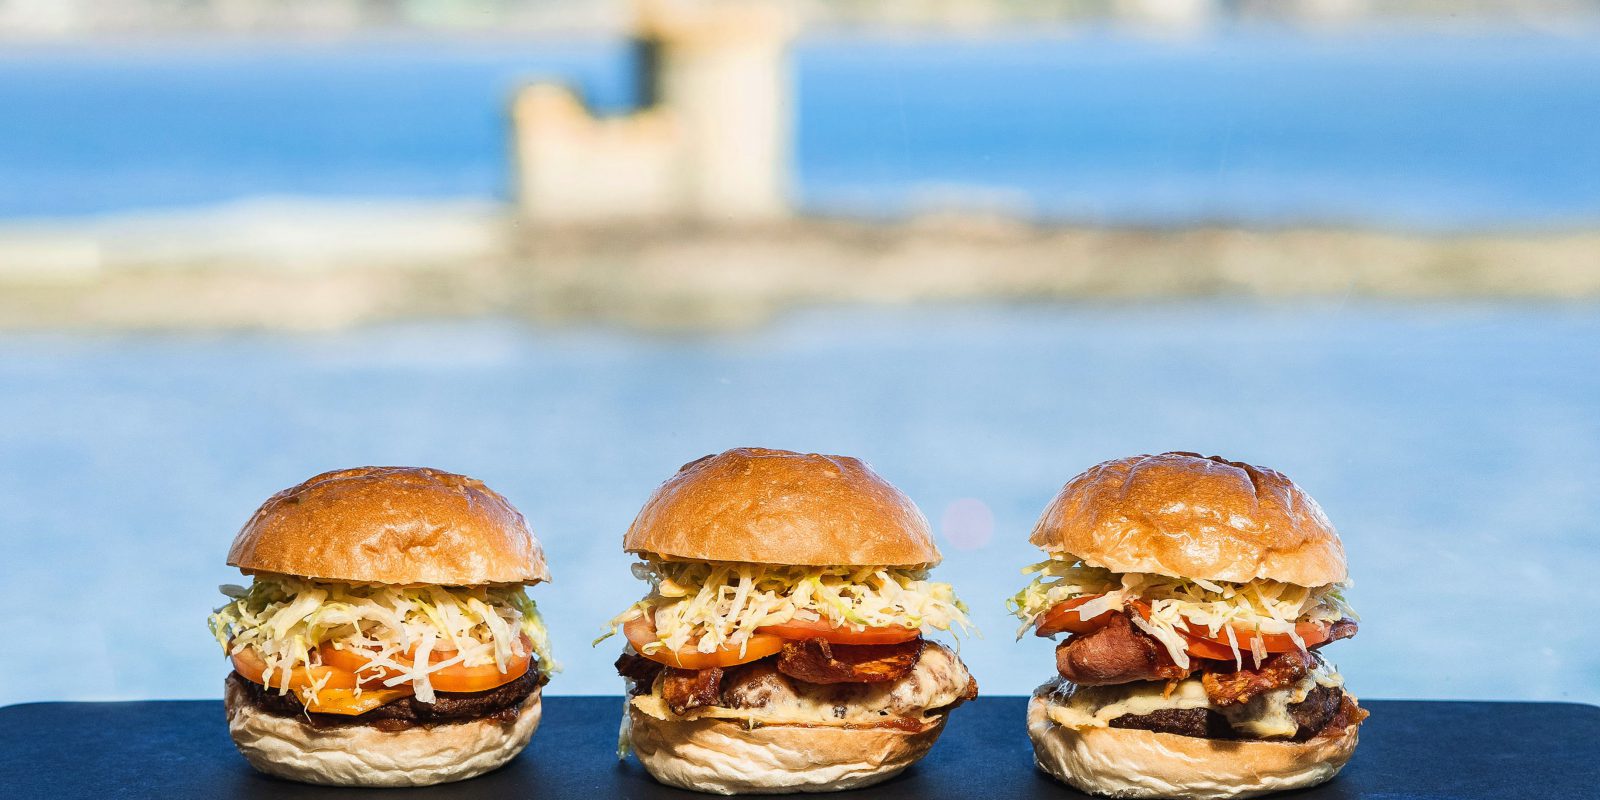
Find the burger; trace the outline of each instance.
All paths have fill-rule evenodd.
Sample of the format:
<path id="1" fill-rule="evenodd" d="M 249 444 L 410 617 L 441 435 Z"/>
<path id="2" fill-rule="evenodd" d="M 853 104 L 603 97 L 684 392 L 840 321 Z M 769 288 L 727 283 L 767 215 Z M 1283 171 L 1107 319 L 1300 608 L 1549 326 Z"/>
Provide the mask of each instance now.
<path id="1" fill-rule="evenodd" d="M 1029 539 L 1050 557 L 1023 570 L 1035 578 L 1008 603 L 1023 625 L 1042 637 L 1067 636 L 1055 647 L 1058 676 L 1037 689 L 1028 704 L 1027 723 L 1039 768 L 1083 791 L 1119 798 L 1233 798 L 1314 785 L 1331 779 L 1351 757 L 1365 714 L 1321 649 L 1356 633 L 1357 617 L 1343 598 L 1348 584 L 1345 554 L 1335 529 L 1317 503 L 1287 477 L 1273 470 L 1192 453 L 1174 452 L 1119 459 L 1096 465 L 1067 483 L 1041 516 Z"/>
<path id="2" fill-rule="evenodd" d="M 885 781 L 921 758 L 936 741 L 951 709 L 976 696 L 978 686 L 954 651 L 924 638 L 925 632 L 966 628 L 965 608 L 948 584 L 931 582 L 927 571 L 941 560 L 925 518 L 907 497 L 855 458 L 763 449 L 736 449 L 688 463 L 655 491 L 624 536 L 623 549 L 640 557 L 632 572 L 651 587 L 647 595 L 611 621 L 611 633 L 620 630 L 628 643 L 616 665 L 628 688 L 618 757 L 632 751 L 657 782 L 720 794 L 843 790 Z"/>
<path id="3" fill-rule="evenodd" d="M 521 516 L 504 498 L 473 478 L 425 468 L 365 467 L 324 473 L 269 498 L 234 539 L 227 562 L 252 578 L 249 586 L 223 586 L 228 601 L 209 617 L 210 628 L 234 668 L 225 681 L 225 708 L 232 740 L 252 766 L 270 775 L 312 783 L 347 786 L 419 786 L 464 779 L 498 768 L 524 748 L 540 722 L 540 690 L 552 669 L 543 621 L 524 587 L 549 579 L 543 552 Z"/>

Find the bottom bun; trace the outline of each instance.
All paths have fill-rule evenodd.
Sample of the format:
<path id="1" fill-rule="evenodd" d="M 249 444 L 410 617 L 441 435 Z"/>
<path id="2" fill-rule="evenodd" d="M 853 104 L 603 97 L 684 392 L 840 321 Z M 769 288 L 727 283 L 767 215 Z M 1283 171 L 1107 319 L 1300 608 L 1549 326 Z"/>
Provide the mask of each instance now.
<path id="1" fill-rule="evenodd" d="M 944 727 L 944 715 L 929 720 L 929 727 L 917 732 L 883 728 L 852 728 L 794 725 L 763 725 L 752 728 L 741 722 L 721 719 L 659 720 L 630 706 L 627 713 L 631 740 L 638 759 L 655 780 L 671 786 L 718 794 L 768 794 L 846 790 L 889 780 L 928 753 Z"/>
<path id="2" fill-rule="evenodd" d="M 1317 737 L 1302 743 L 1289 742 L 1216 740 L 1132 729 L 1063 727 L 1047 717 L 1047 702 L 1036 694 L 1028 704 L 1027 723 L 1039 768 L 1084 792 L 1116 798 L 1192 798 L 1196 800 L 1249 797 L 1320 784 L 1334 777 L 1350 758 L 1357 744 L 1359 724 L 1352 724 L 1337 735 Z"/>
<path id="3" fill-rule="evenodd" d="M 423 786 L 472 778 L 502 766 L 525 747 L 541 720 L 541 691 L 529 695 L 513 723 L 486 719 L 385 732 L 369 726 L 315 728 L 296 718 L 269 714 L 252 705 L 240 691 L 229 685 L 224 695 L 230 733 L 238 749 L 256 770 L 281 778 L 323 785 L 379 787 Z"/>

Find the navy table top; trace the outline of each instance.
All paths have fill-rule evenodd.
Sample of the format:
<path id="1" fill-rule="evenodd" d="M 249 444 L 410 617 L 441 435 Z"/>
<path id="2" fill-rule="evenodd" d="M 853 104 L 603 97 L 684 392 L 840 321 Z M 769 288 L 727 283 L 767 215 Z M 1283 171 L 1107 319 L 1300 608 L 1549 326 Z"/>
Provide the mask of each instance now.
<path id="1" fill-rule="evenodd" d="M 371 795 L 371 791 L 299 785 L 258 774 L 236 753 L 228 735 L 220 701 L 150 701 L 103 703 L 35 703 L 0 708 L 0 796 L 10 800 L 37 798 L 272 798 L 276 800 Z M 1296 800 L 1355 799 L 1600 798 L 1600 707 L 1559 703 L 1363 701 L 1373 716 L 1362 726 L 1360 747 L 1340 777 L 1322 786 L 1279 796 Z M 546 697 L 543 722 L 529 747 L 503 769 L 469 781 L 419 789 L 385 790 L 385 796 L 520 799 L 527 798 L 680 798 L 707 796 L 656 785 L 635 761 L 618 762 L 615 753 L 620 697 Z M 1084 797 L 1035 770 L 1023 722 L 1026 697 L 985 697 L 956 710 L 938 744 L 925 760 L 886 784 L 845 793 L 840 797 L 987 800 Z"/>

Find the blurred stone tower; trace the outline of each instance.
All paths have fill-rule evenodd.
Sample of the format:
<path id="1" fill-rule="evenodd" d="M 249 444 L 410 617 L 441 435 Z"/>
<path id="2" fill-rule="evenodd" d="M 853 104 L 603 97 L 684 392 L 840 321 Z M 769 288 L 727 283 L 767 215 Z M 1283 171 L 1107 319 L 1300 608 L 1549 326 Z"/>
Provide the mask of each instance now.
<path id="1" fill-rule="evenodd" d="M 795 29 L 783 5 L 721 0 L 638 0 L 635 40 L 641 107 L 620 117 L 596 117 L 569 87 L 546 83 L 529 85 L 517 93 L 512 108 L 515 181 L 519 210 L 529 220 L 554 223 L 590 223 L 647 219 L 745 223 L 787 216 L 791 157 L 792 93 L 786 49 Z"/>

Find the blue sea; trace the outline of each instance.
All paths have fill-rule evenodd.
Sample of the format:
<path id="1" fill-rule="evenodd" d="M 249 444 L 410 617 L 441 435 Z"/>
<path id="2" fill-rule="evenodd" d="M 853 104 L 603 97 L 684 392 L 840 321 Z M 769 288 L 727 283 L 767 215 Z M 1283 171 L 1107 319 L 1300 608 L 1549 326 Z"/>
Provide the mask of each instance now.
<path id="1" fill-rule="evenodd" d="M 29 700 L 218 697 L 227 665 L 203 624 L 221 585 L 241 578 L 223 562 L 233 534 L 265 497 L 322 470 L 360 464 L 423 464 L 478 475 L 519 505 L 546 546 L 555 581 L 531 591 L 547 615 L 563 670 L 549 689 L 558 694 L 615 694 L 615 640 L 590 647 L 605 621 L 643 593 L 620 549 L 622 533 L 651 490 L 686 461 L 733 446 L 758 445 L 860 455 L 918 502 L 932 521 L 946 562 L 937 571 L 966 599 L 983 634 L 960 644 L 985 693 L 1023 694 L 1053 673 L 1051 645 L 1032 637 L 1017 643 L 1001 602 L 1021 585 L 1020 567 L 1040 557 L 1025 541 L 1036 516 L 1065 481 L 1097 461 L 1142 452 L 1189 449 L 1278 467 L 1316 496 L 1340 529 L 1348 551 L 1361 635 L 1326 649 L 1359 696 L 1600 701 L 1600 620 L 1588 605 L 1600 567 L 1600 310 L 1593 306 L 1190 303 L 1125 305 L 926 307 L 902 310 L 831 309 L 795 314 L 755 333 L 663 337 L 587 328 L 547 329 L 500 321 L 412 324 L 316 335 L 257 334 L 162 336 L 10 335 L 0 340 L 0 639 L 13 647 L 0 662 L 0 705 Z"/>
<path id="2" fill-rule="evenodd" d="M 1246 27 L 1190 39 L 1143 38 L 1111 30 L 1012 32 L 973 38 L 840 34 L 805 38 L 795 47 L 797 200 L 813 212 L 879 216 L 936 208 L 975 208 L 1100 224 L 1349 223 L 1408 229 L 1566 228 L 1600 220 L 1600 36 L 1499 32 L 1441 34 L 1417 30 L 1316 34 Z M 518 82 L 546 76 L 574 83 L 601 110 L 613 113 L 634 103 L 628 50 L 620 41 L 381 41 L 290 43 L 228 41 L 9 47 L 0 55 L 0 218 L 74 217 L 140 209 L 192 207 L 263 195 L 329 198 L 506 198 L 506 102 Z"/>

